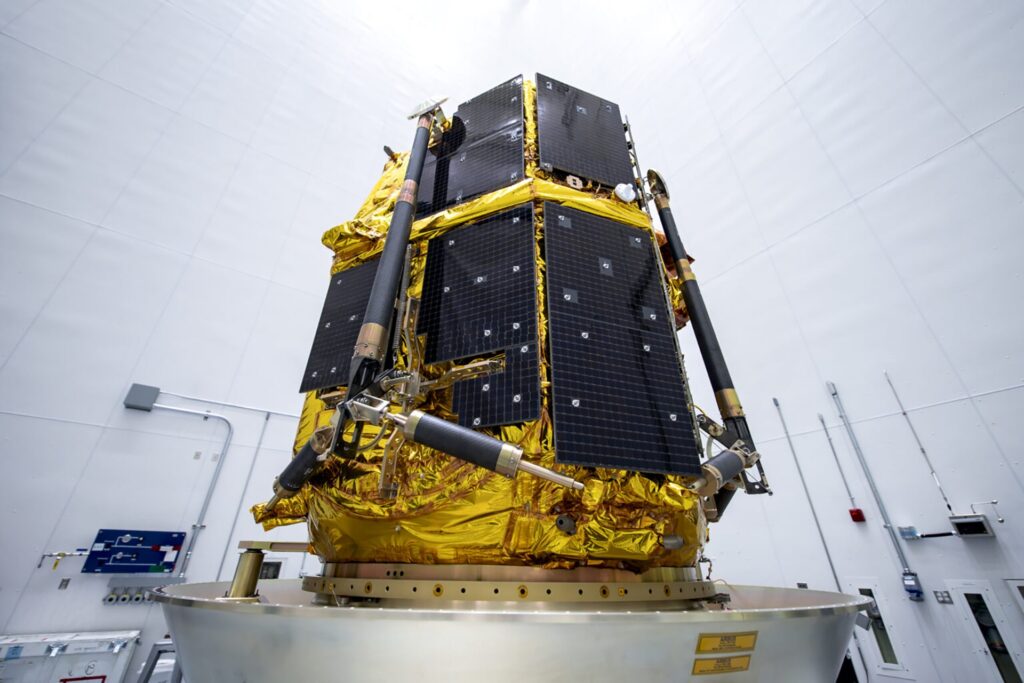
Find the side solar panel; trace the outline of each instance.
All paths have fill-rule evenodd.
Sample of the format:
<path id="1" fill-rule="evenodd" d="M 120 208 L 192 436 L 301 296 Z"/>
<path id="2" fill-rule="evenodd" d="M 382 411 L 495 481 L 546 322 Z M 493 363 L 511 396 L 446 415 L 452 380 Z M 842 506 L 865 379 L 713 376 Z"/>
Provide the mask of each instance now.
<path id="1" fill-rule="evenodd" d="M 427 157 L 417 197 L 417 216 L 429 215 L 450 206 L 518 182 L 524 178 L 523 106 L 522 77 L 518 76 L 460 105 L 453 117 L 451 127 Z"/>
<path id="2" fill-rule="evenodd" d="M 377 266 L 377 259 L 338 273 L 332 276 L 300 388 L 304 392 L 347 384 L 350 364 L 359 329 L 365 312 Z"/>
<path id="3" fill-rule="evenodd" d="M 539 417 L 540 391 L 539 363 L 536 343 L 531 343 L 505 349 L 505 368 L 502 373 L 457 382 L 453 388 L 452 410 L 458 415 L 460 425 L 471 427 L 481 427 L 520 423 Z"/>
<path id="4" fill-rule="evenodd" d="M 466 226 L 457 228 L 430 240 L 424 276 L 423 295 L 417 325 L 418 334 L 426 335 L 425 363 L 468 358 L 535 341 L 537 316 L 532 205 L 525 204 Z"/>
<path id="5" fill-rule="evenodd" d="M 633 184 L 634 176 L 625 138 L 622 119 L 617 105 L 538 73 L 537 78 L 538 141 L 540 166 L 544 169 L 578 176 L 611 187 L 621 183 Z"/>
<path id="6" fill-rule="evenodd" d="M 455 383 L 453 389 L 453 410 L 458 414 L 460 425 L 479 427 L 520 422 L 538 417 L 540 405 L 535 259 L 532 204 L 526 204 L 453 230 L 433 239 L 429 242 L 417 332 L 425 337 L 424 359 L 427 364 L 505 353 L 504 372 Z"/>
<path id="7" fill-rule="evenodd" d="M 649 232 L 549 202 L 544 205 L 544 238 L 546 261 L 555 449 L 558 462 L 649 472 L 700 475 L 699 451 L 688 406 L 687 393 L 675 343 L 673 324 L 661 281 L 659 259 Z"/>

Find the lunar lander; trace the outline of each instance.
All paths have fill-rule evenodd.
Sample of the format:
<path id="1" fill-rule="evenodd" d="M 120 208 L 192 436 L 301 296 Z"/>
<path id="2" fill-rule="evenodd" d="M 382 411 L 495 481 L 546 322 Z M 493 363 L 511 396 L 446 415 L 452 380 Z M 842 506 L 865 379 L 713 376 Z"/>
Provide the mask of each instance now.
<path id="1" fill-rule="evenodd" d="M 702 577 L 699 566 L 710 522 L 720 522 L 735 492 L 770 493 L 760 459 L 676 225 L 666 182 L 656 171 L 641 172 L 632 138 L 617 105 L 539 73 L 533 83 L 518 76 L 460 105 L 449 119 L 436 101 L 419 107 L 412 150 L 389 155 L 382 175 L 354 218 L 325 232 L 323 243 L 335 252 L 330 284 L 301 386 L 306 394 L 293 458 L 274 482 L 272 499 L 252 510 L 264 527 L 306 522 L 311 550 L 325 561 L 323 574 L 294 581 L 259 581 L 260 544 L 243 553 L 233 582 L 169 587 L 160 593 L 189 680 L 282 680 L 288 672 L 325 676 L 341 670 L 357 680 L 408 678 L 560 680 L 567 676 L 667 680 L 708 675 L 710 680 L 824 680 L 835 675 L 861 599 L 810 591 L 733 587 Z M 691 326 L 717 399 L 719 420 L 701 411 L 691 399 L 676 331 Z M 226 661 L 223 651 L 250 647 L 260 651 Z"/>

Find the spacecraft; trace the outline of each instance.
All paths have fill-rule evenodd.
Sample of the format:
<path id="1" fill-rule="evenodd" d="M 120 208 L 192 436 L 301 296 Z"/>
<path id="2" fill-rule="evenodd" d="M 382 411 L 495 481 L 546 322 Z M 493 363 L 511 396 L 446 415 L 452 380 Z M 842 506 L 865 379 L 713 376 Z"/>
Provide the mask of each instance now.
<path id="1" fill-rule="evenodd" d="M 672 212 L 668 185 L 658 172 L 641 168 L 630 127 L 616 104 L 540 73 L 533 82 L 519 75 L 459 105 L 449 119 L 436 99 L 418 106 L 412 151 L 388 154 L 382 175 L 353 219 L 326 231 L 322 242 L 335 253 L 327 293 L 299 390 L 306 393 L 293 458 L 274 481 L 271 499 L 252 510 L 264 528 L 307 523 L 310 549 L 324 561 L 323 573 L 294 581 L 258 580 L 266 542 L 249 543 L 231 583 L 175 585 L 158 591 L 189 680 L 279 681 L 298 673 L 317 680 L 348 676 L 355 680 L 566 680 L 667 679 L 833 681 L 863 598 L 814 591 L 732 586 L 701 576 L 709 523 L 721 524 L 733 495 L 772 492 Z M 716 398 L 718 419 L 694 405 L 676 333 L 690 326 Z"/>

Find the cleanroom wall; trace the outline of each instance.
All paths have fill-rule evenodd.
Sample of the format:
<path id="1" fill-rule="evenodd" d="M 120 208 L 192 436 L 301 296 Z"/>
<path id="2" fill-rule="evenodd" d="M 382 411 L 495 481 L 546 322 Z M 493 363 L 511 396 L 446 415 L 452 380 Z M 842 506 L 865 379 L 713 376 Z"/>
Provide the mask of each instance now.
<path id="1" fill-rule="evenodd" d="M 188 578 L 199 582 L 231 572 L 231 548 L 242 538 L 263 537 L 244 509 L 267 495 L 272 478 L 288 455 L 294 423 L 299 404 L 298 383 L 322 299 L 329 256 L 318 235 L 358 207 L 383 162 L 382 144 L 407 148 L 412 130 L 403 113 L 432 94 L 463 100 L 517 73 L 546 72 L 618 102 L 633 124 L 641 161 L 661 170 L 775 490 L 773 498 L 737 497 L 723 524 L 712 528 L 713 575 L 730 581 L 833 588 L 832 578 L 771 399 L 779 398 L 844 590 L 875 585 L 908 672 L 915 680 L 976 680 L 959 614 L 931 597 L 951 579 L 988 580 L 1018 634 L 1024 621 L 1004 579 L 1021 578 L 1021 388 L 1019 272 L 1014 253 L 1022 238 L 1024 59 L 1021 2 L 733 2 L 360 4 L 321 2 L 26 0 L 0 6 L 0 410 L 5 521 L 0 570 L 0 630 L 8 632 L 144 627 L 143 651 L 166 631 L 157 608 L 147 605 L 105 606 L 106 579 L 79 575 L 80 557 L 36 568 L 41 553 L 86 546 L 100 527 L 190 530 L 223 444 L 224 426 L 187 415 L 125 412 L 120 402 L 131 382 L 262 409 L 248 412 L 165 396 L 166 403 L 225 413 L 236 430 Z M 824 383 L 837 383 L 894 522 L 927 532 L 948 530 L 947 513 L 881 371 L 889 370 L 958 513 L 976 501 L 998 499 L 1004 518 L 994 539 L 924 538 L 906 548 L 927 592 L 924 604 L 905 600 L 895 560 Z M 816 414 L 824 414 L 866 523 L 855 525 Z M 681 335 L 698 403 L 713 405 L 692 336 Z M 285 575 L 314 570 L 316 562 L 289 558 Z M 298 541 L 304 530 L 292 526 L 271 536 Z"/>

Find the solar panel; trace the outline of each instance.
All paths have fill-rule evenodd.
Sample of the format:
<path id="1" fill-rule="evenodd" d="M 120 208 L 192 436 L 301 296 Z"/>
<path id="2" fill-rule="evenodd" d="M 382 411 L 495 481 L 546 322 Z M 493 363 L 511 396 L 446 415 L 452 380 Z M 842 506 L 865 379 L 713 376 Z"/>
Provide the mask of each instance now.
<path id="1" fill-rule="evenodd" d="M 366 308 L 377 267 L 377 259 L 343 271 L 332 276 L 300 388 L 301 392 L 347 384 L 350 364 L 358 334 Z"/>
<path id="2" fill-rule="evenodd" d="M 700 475 L 699 454 L 682 369 L 677 352 L 673 320 L 667 304 L 660 273 L 660 260 L 648 231 L 548 202 L 544 205 L 544 238 L 546 262 L 553 415 L 556 458 L 559 462 L 649 472 Z"/>
<path id="3" fill-rule="evenodd" d="M 574 175 L 608 186 L 614 186 L 621 183 L 634 184 L 634 175 L 625 138 L 623 124 L 618 105 L 538 73 L 537 77 L 537 94 L 539 163 L 544 170 Z"/>
<path id="4" fill-rule="evenodd" d="M 515 183 L 524 178 L 524 171 L 522 77 L 518 76 L 460 105 L 453 117 L 451 126 L 431 152 L 425 163 L 417 198 L 417 216 L 423 216 Z"/>
<path id="5" fill-rule="evenodd" d="M 429 241 L 417 333 L 426 335 L 425 363 L 468 358 L 536 341 L 537 315 L 532 205 L 528 203 L 451 231 Z"/>
<path id="6" fill-rule="evenodd" d="M 459 424 L 469 427 L 483 427 L 518 423 L 538 418 L 540 406 L 540 387 L 539 364 L 536 343 L 530 343 L 505 349 L 505 367 L 503 372 L 456 383 L 453 388 L 452 410 L 457 414 Z"/>

